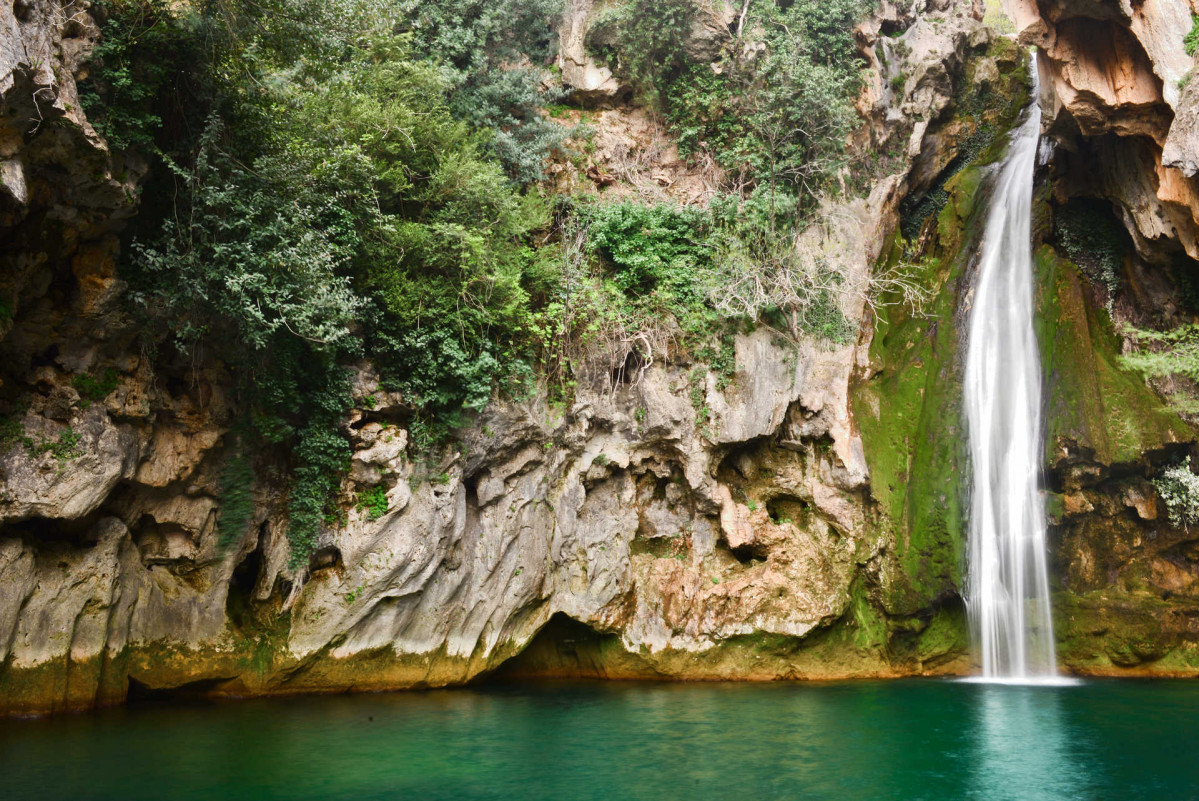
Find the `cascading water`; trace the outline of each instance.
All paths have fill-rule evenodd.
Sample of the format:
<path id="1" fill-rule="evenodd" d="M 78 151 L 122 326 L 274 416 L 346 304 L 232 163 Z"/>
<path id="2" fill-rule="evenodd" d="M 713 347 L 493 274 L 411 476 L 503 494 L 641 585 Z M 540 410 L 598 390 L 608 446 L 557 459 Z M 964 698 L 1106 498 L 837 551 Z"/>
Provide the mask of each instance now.
<path id="1" fill-rule="evenodd" d="M 1040 134 L 1041 113 L 1035 101 L 1014 135 L 996 184 L 986 224 L 970 326 L 964 390 L 973 472 L 970 524 L 968 608 L 986 680 L 1041 681 L 1057 675 L 1046 563 L 1046 518 L 1038 487 L 1043 451 L 1040 360 L 1032 318 L 1033 300 L 1031 217 L 1034 174 Z"/>

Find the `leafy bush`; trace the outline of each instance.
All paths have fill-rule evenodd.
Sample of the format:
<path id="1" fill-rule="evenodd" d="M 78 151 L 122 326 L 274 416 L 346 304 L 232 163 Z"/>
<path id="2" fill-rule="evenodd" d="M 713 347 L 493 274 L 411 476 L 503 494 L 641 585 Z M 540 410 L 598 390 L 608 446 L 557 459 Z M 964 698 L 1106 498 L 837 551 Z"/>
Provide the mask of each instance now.
<path id="1" fill-rule="evenodd" d="M 101 21 L 102 38 L 92 52 L 92 64 L 87 78 L 79 84 L 79 102 L 93 126 L 115 150 L 136 147 L 153 150 L 156 146 L 156 134 L 162 124 L 163 95 L 177 91 L 187 79 L 189 67 L 199 61 L 203 25 L 200 17 L 166 0 L 101 0 L 92 7 Z"/>
<path id="2" fill-rule="evenodd" d="M 689 34 L 697 12 L 693 0 L 630 0 L 607 8 L 594 20 L 589 32 L 589 48 L 609 63 L 614 72 L 633 88 L 641 102 L 651 107 L 659 107 L 663 104 L 665 89 L 688 65 L 682 47 Z"/>
<path id="3" fill-rule="evenodd" d="M 540 109 L 560 99 L 558 91 L 544 88 L 539 74 L 529 69 L 500 69 L 491 74 L 488 80 L 474 83 L 455 92 L 449 105 L 458 118 L 465 120 L 474 127 L 492 132 L 491 138 L 482 148 L 497 158 L 510 178 L 520 184 L 528 184 L 543 179 L 545 162 L 549 156 L 563 154 L 564 142 L 574 131 L 543 117 Z"/>
<path id="4" fill-rule="evenodd" d="M 1166 505 L 1171 524 L 1177 527 L 1186 527 L 1199 521 L 1199 476 L 1193 473 L 1190 467 L 1190 456 L 1185 461 L 1164 470 L 1160 476 L 1152 482 Z"/>
<path id="5" fill-rule="evenodd" d="M 613 280 L 622 291 L 636 297 L 660 291 L 674 304 L 686 307 L 703 298 L 702 273 L 709 271 L 706 240 L 711 227 L 709 214 L 702 209 L 665 204 L 652 206 L 626 202 L 596 206 L 589 211 L 590 248 L 605 258 L 614 268 Z"/>
<path id="6" fill-rule="evenodd" d="M 1194 56 L 1199 46 L 1199 15 L 1192 14 L 1192 28 L 1189 30 L 1184 39 L 1184 47 L 1185 51 L 1188 56 Z"/>
<path id="7" fill-rule="evenodd" d="M 492 134 L 484 148 L 499 159 L 509 176 L 521 184 L 542 179 L 544 158 L 560 149 L 570 130 L 544 118 L 539 109 L 557 101 L 560 95 L 544 86 L 540 69 L 512 65 L 545 63 L 552 54 L 555 42 L 551 28 L 563 11 L 563 0 L 441 0 L 435 3 L 416 0 L 400 0 L 399 8 L 404 25 L 411 30 L 416 55 L 440 62 L 448 79 L 449 104 L 456 117 Z"/>
<path id="8" fill-rule="evenodd" d="M 377 520 L 387 513 L 389 506 L 386 487 L 376 486 L 360 494 L 358 499 L 357 508 L 366 511 L 369 519 L 373 521 Z"/>
<path id="9" fill-rule="evenodd" d="M 718 75 L 705 65 L 677 71 L 669 90 L 667 115 L 685 156 L 704 148 L 729 175 L 730 185 L 754 201 L 769 228 L 793 218 L 819 190 L 824 189 L 845 163 L 844 145 L 856 118 L 853 102 L 860 86 L 857 48 L 851 31 L 873 5 L 865 0 L 798 0 L 792 4 L 758 0 L 748 7 L 747 35 L 766 43 L 766 53 L 743 62 L 736 52 L 726 57 Z"/>

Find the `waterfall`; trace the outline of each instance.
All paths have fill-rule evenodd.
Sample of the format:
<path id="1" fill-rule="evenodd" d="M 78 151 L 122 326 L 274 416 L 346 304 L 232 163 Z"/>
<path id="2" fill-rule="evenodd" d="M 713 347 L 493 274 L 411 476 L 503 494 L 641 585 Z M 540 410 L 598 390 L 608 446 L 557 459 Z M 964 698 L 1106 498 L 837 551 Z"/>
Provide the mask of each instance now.
<path id="1" fill-rule="evenodd" d="M 1047 572 L 1045 510 L 1037 488 L 1042 466 L 1044 436 L 1041 415 L 1041 368 L 1033 320 L 1033 280 L 1031 234 L 1033 182 L 1040 131 L 1041 111 L 1034 100 L 1011 140 L 1010 149 L 999 174 L 987 218 L 970 324 L 964 391 L 973 474 L 969 542 L 968 608 L 985 679 L 1020 681 L 1043 680 L 1057 675 Z"/>

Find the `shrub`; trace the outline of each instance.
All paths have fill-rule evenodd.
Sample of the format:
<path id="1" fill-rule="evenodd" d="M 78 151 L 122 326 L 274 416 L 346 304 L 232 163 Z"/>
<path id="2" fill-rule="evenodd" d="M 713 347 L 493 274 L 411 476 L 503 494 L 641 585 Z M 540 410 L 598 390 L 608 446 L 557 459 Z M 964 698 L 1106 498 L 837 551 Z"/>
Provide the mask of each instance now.
<path id="1" fill-rule="evenodd" d="M 1193 473 L 1190 467 L 1190 456 L 1184 461 L 1165 470 L 1153 483 L 1166 506 L 1171 524 L 1177 527 L 1186 527 L 1199 521 L 1199 476 Z"/>
<path id="2" fill-rule="evenodd" d="M 589 212 L 590 248 L 613 266 L 613 280 L 622 291 L 636 297 L 660 291 L 674 304 L 687 308 L 701 298 L 702 273 L 708 269 L 707 235 L 711 228 L 710 217 L 703 209 L 666 204 L 647 206 L 631 202 L 595 206 Z"/>
<path id="3" fill-rule="evenodd" d="M 6 415 L 0 417 L 0 455 L 6 454 L 18 445 L 33 444 L 31 440 L 26 433 L 21 415 Z"/>
<path id="4" fill-rule="evenodd" d="M 199 53 L 204 32 L 200 17 L 181 8 L 174 8 L 170 0 L 102 0 L 94 6 L 101 23 L 102 38 L 91 53 L 92 63 L 86 80 L 79 82 L 79 102 L 93 126 L 115 151 L 135 147 L 152 150 L 156 147 L 156 135 L 163 123 L 163 96 L 175 92 L 188 80 L 190 68 L 200 61 Z"/>
<path id="5" fill-rule="evenodd" d="M 609 7 L 594 20 L 589 32 L 588 48 L 609 64 L 612 70 L 634 89 L 641 103 L 651 107 L 661 107 L 665 88 L 688 66 L 683 46 L 690 32 L 696 13 L 695 3 L 689 0 L 629 0 Z"/>
<path id="6" fill-rule="evenodd" d="M 1189 30 L 1184 39 L 1184 47 L 1185 51 L 1188 56 L 1194 56 L 1199 46 L 1199 15 L 1192 14 L 1192 28 Z"/>
<path id="7" fill-rule="evenodd" d="M 519 184 L 542 179 L 545 157 L 560 149 L 571 131 L 544 118 L 540 109 L 559 100 L 558 91 L 548 88 L 539 69 L 512 65 L 545 63 L 553 50 L 552 27 L 563 11 L 563 0 L 501 0 L 492 3 L 479 0 L 443 0 L 435 3 L 416 0 L 401 0 L 399 5 L 403 23 L 411 30 L 416 55 L 440 62 L 449 77 L 449 104 L 456 117 L 491 133 L 483 148 L 499 159 L 508 175 Z"/>
<path id="8" fill-rule="evenodd" d="M 360 493 L 357 504 L 357 508 L 366 511 L 369 520 L 374 521 L 385 515 L 389 508 L 389 502 L 387 496 L 387 490 L 382 486 L 377 486 Z"/>
<path id="9" fill-rule="evenodd" d="M 785 4 L 762 0 L 749 5 L 749 34 L 767 44 L 764 55 L 742 62 L 735 53 L 725 58 L 719 76 L 706 66 L 676 70 L 666 114 L 685 155 L 704 148 L 730 174 L 730 185 L 750 192 L 770 227 L 792 218 L 797 211 L 803 211 L 814 194 L 825 187 L 845 163 L 844 144 L 856 117 L 853 102 L 860 86 L 858 58 L 852 30 L 872 5 L 861 0 L 803 1 Z"/>

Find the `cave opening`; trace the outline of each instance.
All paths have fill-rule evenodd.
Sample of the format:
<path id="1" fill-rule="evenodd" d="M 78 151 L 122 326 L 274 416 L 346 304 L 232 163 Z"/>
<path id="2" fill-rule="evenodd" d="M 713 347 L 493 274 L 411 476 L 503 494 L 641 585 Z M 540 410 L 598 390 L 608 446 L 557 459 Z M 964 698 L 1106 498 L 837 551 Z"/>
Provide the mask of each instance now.
<path id="1" fill-rule="evenodd" d="M 561 612 L 556 612 L 523 649 L 486 677 L 487 682 L 511 682 L 535 679 L 598 679 L 620 677 L 628 672 L 632 666 L 624 663 L 631 657 L 625 650 L 618 635 L 599 632 Z"/>
<path id="2" fill-rule="evenodd" d="M 261 531 L 256 547 L 237 564 L 230 579 L 226 602 L 226 613 L 231 624 L 238 629 L 242 629 L 252 622 L 252 614 L 253 594 L 264 566 L 264 561 L 262 545 L 263 538 Z"/>
<path id="3" fill-rule="evenodd" d="M 129 706 L 151 706 L 174 707 L 182 705 L 207 705 L 215 703 L 212 693 L 232 679 L 222 677 L 199 680 L 172 687 L 156 687 L 130 676 L 128 680 L 126 701 Z"/>

